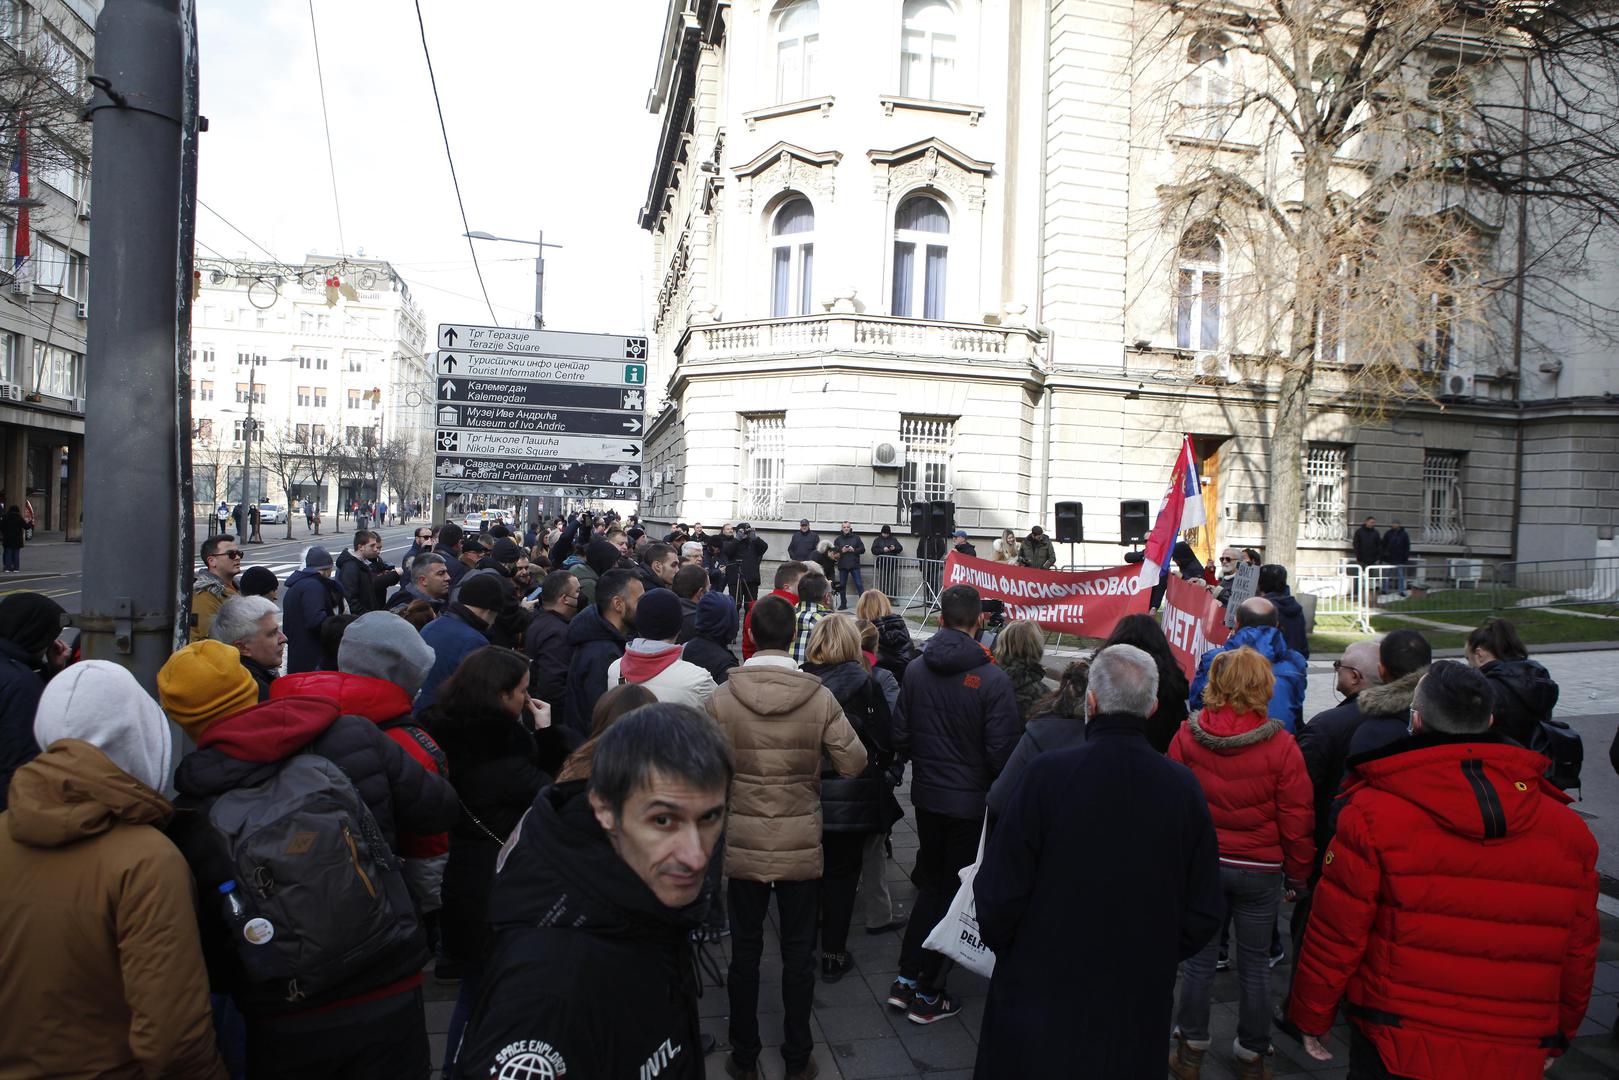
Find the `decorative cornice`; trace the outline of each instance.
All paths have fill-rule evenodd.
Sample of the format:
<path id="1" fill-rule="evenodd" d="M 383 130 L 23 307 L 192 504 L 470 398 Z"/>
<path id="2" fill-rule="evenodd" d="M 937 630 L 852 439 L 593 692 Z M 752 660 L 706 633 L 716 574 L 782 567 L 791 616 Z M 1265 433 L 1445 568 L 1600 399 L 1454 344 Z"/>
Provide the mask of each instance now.
<path id="1" fill-rule="evenodd" d="M 970 126 L 977 126 L 985 111 L 984 106 L 971 104 L 922 99 L 893 95 L 880 95 L 879 100 L 886 116 L 893 116 L 896 109 L 924 111 L 966 116 Z"/>
<path id="2" fill-rule="evenodd" d="M 972 158 L 939 139 L 934 137 L 893 150 L 868 150 L 868 157 L 873 164 L 893 168 L 918 158 L 931 158 L 950 163 L 964 172 L 976 173 L 988 178 L 993 172 L 993 164 Z"/>
<path id="3" fill-rule="evenodd" d="M 731 168 L 739 183 L 739 207 L 745 212 L 751 210 L 756 192 L 767 196 L 788 190 L 802 190 L 829 196 L 833 195 L 835 170 L 842 157 L 839 151 L 812 151 L 784 142 L 779 142 L 744 165 Z"/>
<path id="4" fill-rule="evenodd" d="M 748 130 L 755 130 L 756 121 L 818 110 L 824 118 L 828 117 L 836 99 L 830 95 L 819 97 L 775 105 L 743 113 L 743 119 Z"/>

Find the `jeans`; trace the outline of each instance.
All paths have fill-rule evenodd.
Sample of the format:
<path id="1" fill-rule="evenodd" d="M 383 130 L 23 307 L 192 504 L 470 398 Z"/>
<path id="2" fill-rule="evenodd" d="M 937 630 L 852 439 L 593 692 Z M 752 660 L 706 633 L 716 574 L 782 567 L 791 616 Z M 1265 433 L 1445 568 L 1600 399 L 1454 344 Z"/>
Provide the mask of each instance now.
<path id="1" fill-rule="evenodd" d="M 864 592 L 862 572 L 858 566 L 844 571 L 840 575 L 837 585 L 840 609 L 846 608 L 846 589 L 851 579 L 853 583 L 857 602 L 860 595 Z"/>
<path id="2" fill-rule="evenodd" d="M 460 1044 L 481 988 L 481 970 L 469 967 L 464 969 L 447 1030 L 442 1076 L 447 1078 L 452 1076 L 458 1059 Z"/>
<path id="3" fill-rule="evenodd" d="M 982 826 L 982 820 L 957 818 L 918 809 L 915 813 L 919 844 L 917 861 L 911 877 L 918 890 L 902 944 L 899 967 L 900 976 L 916 979 L 922 990 L 930 997 L 940 988 L 944 956 L 922 947 L 926 937 L 944 916 L 960 884 L 958 871 L 975 861 Z"/>
<path id="4" fill-rule="evenodd" d="M 885 927 L 894 920 L 893 904 L 886 878 L 886 835 L 879 833 L 864 835 L 860 876 L 856 904 L 864 912 L 864 923 L 867 928 Z"/>
<path id="5" fill-rule="evenodd" d="M 729 1035 L 736 1065 L 744 1069 L 755 1067 L 761 1048 L 757 1011 L 759 991 L 759 965 L 763 950 L 763 929 L 772 892 L 776 895 L 783 969 L 784 1042 L 781 1050 L 788 1072 L 802 1070 L 812 1054 L 813 1044 L 810 1021 L 813 998 L 817 903 L 820 881 L 761 882 L 731 878 L 728 887 L 732 936 L 732 957 L 727 974 L 730 1015 Z"/>
<path id="6" fill-rule="evenodd" d="M 1222 884 L 1235 929 L 1237 970 L 1239 979 L 1238 1043 L 1247 1050 L 1262 1054 L 1268 1050 L 1271 1009 L 1269 997 L 1270 970 L 1267 955 L 1271 941 L 1283 883 L 1282 874 L 1239 869 L 1222 865 L 1220 869 Z M 1195 1045 L 1207 1045 L 1209 1038 L 1210 996 L 1218 947 L 1217 939 L 1181 965 L 1182 980 L 1176 1025 L 1188 1041 Z"/>
<path id="7" fill-rule="evenodd" d="M 291 1076 L 304 1080 L 427 1080 L 430 1054 L 421 989 L 404 994 L 315 1013 L 250 1019 L 247 1023 L 247 1077 L 251 1080 L 283 1080 Z"/>
<path id="8" fill-rule="evenodd" d="M 1349 1040 L 1349 1069 L 1346 1080 L 1408 1080 L 1390 1072 L 1385 1068 L 1375 1045 L 1361 1030 L 1358 1025 L 1351 1022 Z"/>
<path id="9" fill-rule="evenodd" d="M 860 879 L 863 851 L 867 833 L 823 833 L 824 866 L 820 892 L 821 922 L 821 947 L 823 953 L 847 953 L 847 941 Z"/>
<path id="10" fill-rule="evenodd" d="M 21 548 L 5 547 L 3 550 L 3 569 L 6 571 L 20 571 L 20 554 Z"/>

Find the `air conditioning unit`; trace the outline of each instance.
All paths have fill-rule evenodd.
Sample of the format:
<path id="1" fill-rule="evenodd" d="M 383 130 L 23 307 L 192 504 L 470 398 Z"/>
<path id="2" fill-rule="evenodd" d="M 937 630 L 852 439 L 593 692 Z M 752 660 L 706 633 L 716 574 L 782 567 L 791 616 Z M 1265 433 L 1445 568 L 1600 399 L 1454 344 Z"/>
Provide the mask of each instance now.
<path id="1" fill-rule="evenodd" d="M 875 441 L 872 445 L 871 460 L 871 467 L 885 469 L 902 468 L 905 464 L 905 445 L 896 438 L 887 438 Z"/>
<path id="2" fill-rule="evenodd" d="M 1197 352 L 1194 357 L 1194 373 L 1196 378 L 1229 382 L 1238 381 L 1233 373 L 1232 358 L 1229 352 L 1211 352 Z"/>
<path id="3" fill-rule="evenodd" d="M 8 382 L 0 383 L 0 401 L 10 401 L 19 402 L 24 400 L 24 393 L 20 385 Z"/>
<path id="4" fill-rule="evenodd" d="M 1442 387 L 1441 396 L 1454 397 L 1472 397 L 1474 393 L 1474 376 L 1471 372 L 1465 373 L 1452 371 L 1445 373 L 1442 377 Z"/>
<path id="5" fill-rule="evenodd" d="M 85 407 L 86 401 L 84 397 L 76 397 L 72 399 L 72 407 L 73 411 L 82 414 L 85 412 Z"/>
<path id="6" fill-rule="evenodd" d="M 1483 564 L 1482 560 L 1468 559 L 1449 559 L 1447 563 L 1447 574 L 1456 588 L 1477 588 L 1482 578 Z"/>
<path id="7" fill-rule="evenodd" d="M 78 302 L 76 310 L 78 319 L 83 320 L 87 320 L 88 316 L 88 307 L 86 302 Z"/>
<path id="8" fill-rule="evenodd" d="M 32 294 L 33 290 L 33 285 L 31 281 L 23 280 L 13 280 L 11 287 L 11 292 L 17 295 L 28 296 Z"/>

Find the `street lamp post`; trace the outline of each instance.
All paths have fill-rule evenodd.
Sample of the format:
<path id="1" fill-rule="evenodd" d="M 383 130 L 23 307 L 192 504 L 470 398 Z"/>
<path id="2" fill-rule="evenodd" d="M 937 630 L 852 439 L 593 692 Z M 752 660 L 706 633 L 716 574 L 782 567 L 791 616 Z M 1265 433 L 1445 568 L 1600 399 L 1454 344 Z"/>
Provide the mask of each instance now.
<path id="1" fill-rule="evenodd" d="M 246 417 L 243 428 L 243 443 L 242 502 L 244 527 L 254 503 L 252 498 L 251 465 L 252 447 L 258 424 L 254 419 L 253 412 L 256 395 L 256 360 L 250 356 L 249 363 L 250 378 Z M 296 356 L 280 357 L 274 362 L 281 363 L 294 362 L 301 358 Z M 287 508 L 290 522 L 290 502 Z M 239 538 L 241 542 L 246 543 L 246 538 Z"/>
<path id="2" fill-rule="evenodd" d="M 542 229 L 537 240 L 530 240 L 498 236 L 482 231 L 475 231 L 464 233 L 466 237 L 474 239 L 525 244 L 536 247 L 535 273 L 536 279 L 534 309 L 534 329 L 544 329 L 543 309 L 544 251 L 545 247 L 560 248 L 564 245 L 544 242 Z"/>

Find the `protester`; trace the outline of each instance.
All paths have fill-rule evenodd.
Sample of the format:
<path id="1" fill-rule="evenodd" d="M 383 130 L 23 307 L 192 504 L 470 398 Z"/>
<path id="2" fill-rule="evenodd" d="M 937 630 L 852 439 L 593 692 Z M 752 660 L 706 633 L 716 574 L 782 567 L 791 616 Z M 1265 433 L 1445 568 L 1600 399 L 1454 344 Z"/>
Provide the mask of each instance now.
<path id="1" fill-rule="evenodd" d="M 195 743 L 216 720 L 243 712 L 258 703 L 258 685 L 241 662 L 237 650 L 214 640 L 204 640 L 185 647 L 172 654 L 159 671 L 157 682 L 159 701 L 170 719 Z"/>
<path id="2" fill-rule="evenodd" d="M 334 570 L 332 557 L 324 548 L 313 546 L 306 550 L 302 559 L 303 568 L 289 576 L 282 605 L 283 629 L 287 639 L 286 662 L 288 674 L 320 670 L 322 665 L 321 627 L 332 616 L 344 611 L 346 601 L 339 585 L 332 579 Z"/>
<path id="3" fill-rule="evenodd" d="M 340 613 L 327 618 L 321 625 L 319 633 L 321 656 L 319 670 L 328 671 L 338 671 L 338 655 L 347 627 L 359 618 L 351 613 Z"/>
<path id="4" fill-rule="evenodd" d="M 888 596 L 879 590 L 867 590 L 860 598 L 857 608 L 857 617 L 870 621 L 878 630 L 877 665 L 893 675 L 897 681 L 902 681 L 907 666 L 920 655 L 914 643 L 904 617 L 893 612 Z"/>
<path id="5" fill-rule="evenodd" d="M 459 599 L 450 603 L 442 616 L 436 619 L 422 631 L 422 638 L 434 651 L 435 659 L 416 699 L 415 710 L 419 715 L 432 705 L 438 686 L 453 674 L 468 655 L 489 644 L 489 632 L 504 600 L 504 593 L 495 575 L 467 576 L 458 590 Z"/>
<path id="6" fill-rule="evenodd" d="M 449 1025 L 443 1074 L 453 1074 L 461 1032 L 479 992 L 484 955 L 489 940 L 488 909 L 498 851 L 536 797 L 559 769 L 567 753 L 560 728 L 553 725 L 549 708 L 529 694 L 529 665 L 519 653 L 502 647 L 486 646 L 469 655 L 444 685 L 425 719 L 443 749 L 462 801 L 462 813 L 450 834 L 449 855 L 443 879 L 443 964 L 462 980 Z"/>
<path id="7" fill-rule="evenodd" d="M 621 557 L 620 550 L 606 539 L 589 541 L 583 556 L 576 561 L 570 559 L 563 568 L 571 570 L 579 580 L 581 591 L 581 609 L 596 603 L 596 588 L 600 577 L 617 566 Z"/>
<path id="8" fill-rule="evenodd" d="M 1068 663 L 1056 688 L 1037 702 L 1012 753 L 987 794 L 988 826 L 991 833 L 1008 805 L 1023 774 L 1036 757 L 1045 752 L 1077 746 L 1085 741 L 1085 707 L 1091 660 L 1079 660 Z"/>
<path id="9" fill-rule="evenodd" d="M 965 530 L 957 529 L 953 535 L 953 550 L 962 555 L 976 557 L 976 548 L 968 540 L 968 535 Z"/>
<path id="10" fill-rule="evenodd" d="M 1014 531 L 1010 529 L 1004 529 L 999 538 L 992 543 L 992 554 L 991 561 L 1006 564 L 1017 564 L 1021 546 Z"/>
<path id="11" fill-rule="evenodd" d="M 1409 534 L 1403 527 L 1399 520 L 1394 520 L 1384 535 L 1381 558 L 1392 570 L 1393 581 L 1389 583 L 1402 599 L 1407 595 L 1407 565 L 1410 561 L 1411 543 Z"/>
<path id="12" fill-rule="evenodd" d="M 791 606 L 796 608 L 799 602 L 798 585 L 802 578 L 810 572 L 810 567 L 799 561 L 788 561 L 779 565 L 774 574 L 772 595 L 783 599 Z M 742 628 L 742 642 L 741 649 L 743 662 L 750 659 L 754 651 L 754 645 L 751 630 L 751 608 L 744 613 Z"/>
<path id="13" fill-rule="evenodd" d="M 662 588 L 669 589 L 680 567 L 679 556 L 675 548 L 665 543 L 654 543 L 637 553 L 636 573 L 645 591 Z"/>
<path id="14" fill-rule="evenodd" d="M 263 597 L 273 602 L 277 601 L 281 583 L 274 573 L 266 566 L 252 566 L 243 571 L 239 578 L 238 589 L 240 595 Z"/>
<path id="15" fill-rule="evenodd" d="M 1225 643 L 1204 653 L 1190 688 L 1190 703 L 1193 708 L 1201 708 L 1211 665 L 1219 655 L 1245 647 L 1253 649 L 1271 663 L 1274 679 L 1268 715 L 1280 721 L 1289 733 L 1296 731 L 1301 721 L 1306 687 L 1307 665 L 1304 657 L 1290 648 L 1278 627 L 1278 611 L 1270 600 L 1255 596 L 1239 605 L 1236 617 L 1236 628 Z"/>
<path id="16" fill-rule="evenodd" d="M 1356 700 L 1360 718 L 1350 739 L 1348 753 L 1350 759 L 1405 737 L 1408 733 L 1409 717 L 1417 684 L 1432 662 L 1432 649 L 1426 639 L 1416 630 L 1401 629 L 1388 633 L 1379 645 L 1379 674 L 1383 685 L 1365 688 Z"/>
<path id="17" fill-rule="evenodd" d="M 197 574 L 192 586 L 190 642 L 208 639 L 213 617 L 225 600 L 236 593 L 235 576 L 240 567 L 243 554 L 236 542 L 236 538 L 228 533 L 221 533 L 203 540 L 199 552 L 205 568 Z"/>
<path id="18" fill-rule="evenodd" d="M 1161 753 L 1167 753 L 1170 743 L 1188 716 L 1187 702 L 1190 695 L 1185 675 L 1157 619 L 1145 614 L 1132 614 L 1119 620 L 1103 647 L 1124 644 L 1133 646 L 1153 657 L 1159 671 L 1157 708 L 1145 718 L 1144 730 L 1149 743 Z"/>
<path id="19" fill-rule="evenodd" d="M 37 592 L 18 592 L 0 598 L 0 812 L 7 807 L 7 787 L 14 772 L 40 752 L 34 734 L 36 708 L 47 682 L 66 665 L 70 654 L 59 638 L 65 613 L 57 602 Z"/>
<path id="20" fill-rule="evenodd" d="M 790 560 L 808 563 L 813 561 L 821 545 L 821 536 L 811 528 L 811 522 L 807 519 L 801 519 L 797 530 L 789 540 L 787 555 Z"/>
<path id="21" fill-rule="evenodd" d="M 596 603 L 580 612 L 569 625 L 566 642 L 573 648 L 565 694 L 564 724 L 582 738 L 585 734 L 597 699 L 609 688 L 608 671 L 613 662 L 621 657 L 634 628 L 637 606 L 643 594 L 643 586 L 632 570 L 611 570 L 601 576 L 596 589 Z"/>
<path id="22" fill-rule="evenodd" d="M 697 984 L 691 965 L 689 938 L 706 911 L 706 871 L 725 826 L 725 806 L 733 772 L 729 748 L 711 720 L 683 707 L 656 703 L 637 710 L 606 729 L 595 747 L 589 780 L 555 785 L 542 791 L 524 816 L 497 867 L 489 913 L 494 939 L 483 976 L 484 990 L 461 1045 L 458 1077 L 656 1077 L 660 1080 L 696 1080 L 704 1075 Z"/>
<path id="23" fill-rule="evenodd" d="M 1217 580 L 1212 588 L 1217 602 L 1223 606 L 1229 605 L 1235 580 L 1236 572 L 1243 561 L 1243 555 L 1240 549 L 1228 546 L 1222 550 L 1218 558 L 1219 571 Z"/>
<path id="24" fill-rule="evenodd" d="M 1270 600 L 1276 608 L 1279 628 L 1289 648 L 1308 660 L 1310 655 L 1307 629 L 1302 607 L 1291 594 L 1287 582 L 1287 570 L 1281 566 L 1273 564 L 1261 565 L 1256 586 L 1258 595 Z"/>
<path id="25" fill-rule="evenodd" d="M 757 1079 L 760 1044 L 757 1010 L 764 921 L 774 892 L 783 966 L 784 1041 L 781 1050 L 789 1079 L 815 1077 L 810 1017 L 813 995 L 817 903 L 822 872 L 820 778 L 823 753 L 840 776 L 857 777 L 867 768 L 867 754 L 834 695 L 813 675 L 800 671 L 786 652 L 796 629 L 792 610 L 779 598 L 767 597 L 754 606 L 754 632 L 759 648 L 712 697 L 707 708 L 733 749 L 737 771 L 725 833 L 725 866 L 732 931 L 732 953 L 727 982 L 730 1006 L 731 1076 Z"/>
<path id="26" fill-rule="evenodd" d="M 1372 588 L 1370 568 L 1381 561 L 1383 550 L 1383 537 L 1376 527 L 1375 517 L 1367 516 L 1361 527 L 1356 529 L 1352 537 L 1352 547 L 1361 590 L 1368 590 Z"/>
<path id="27" fill-rule="evenodd" d="M 413 541 L 405 556 L 406 561 L 412 560 L 421 554 L 431 552 L 434 540 L 434 531 L 431 526 L 422 526 L 414 529 Z"/>
<path id="28" fill-rule="evenodd" d="M 885 556 L 893 557 L 903 555 L 904 547 L 898 538 L 893 535 L 891 526 L 883 525 L 874 539 L 870 550 L 876 563 L 877 589 L 885 593 L 897 592 L 898 578 L 898 570 L 884 561 Z"/>
<path id="29" fill-rule="evenodd" d="M 625 683 L 611 688 L 598 699 L 591 718 L 590 736 L 569 755 L 556 779 L 559 784 L 589 778 L 594 748 L 602 733 L 620 718 L 643 706 L 656 703 L 656 696 L 643 685 Z"/>
<path id="30" fill-rule="evenodd" d="M 831 613 L 828 597 L 829 589 L 828 579 L 817 571 L 804 574 L 798 581 L 798 603 L 795 609 L 796 633 L 790 648 L 790 654 L 795 663 L 803 663 L 807 651 L 809 640 L 817 623 Z"/>
<path id="31" fill-rule="evenodd" d="M 272 602 L 261 596 L 238 595 L 227 599 L 214 617 L 210 635 L 212 639 L 233 647 L 239 651 L 242 663 L 257 684 L 259 701 L 267 700 L 282 663 L 287 639 L 280 627 L 280 612 Z"/>
<path id="32" fill-rule="evenodd" d="M 1527 651 L 1513 624 L 1505 619 L 1492 618 L 1470 633 L 1466 642 L 1466 661 L 1490 682 L 1494 695 L 1492 709 L 1495 730 L 1525 747 L 1533 747 L 1542 722 L 1551 719 L 1559 696 L 1559 688 L 1544 666 L 1528 657 Z"/>
<path id="33" fill-rule="evenodd" d="M 357 615 L 372 611 L 385 609 L 386 590 L 400 582 L 399 571 L 388 566 L 380 557 L 381 539 L 377 532 L 362 529 L 354 534 L 352 549 L 341 553 L 336 560 L 338 581 L 348 601 L 350 610 Z"/>
<path id="34" fill-rule="evenodd" d="M 14 504 L 6 509 L 4 516 L 0 518 L 0 549 L 3 549 L 3 570 L 7 573 L 20 572 L 20 552 L 26 543 L 27 525 L 18 506 Z"/>
<path id="35" fill-rule="evenodd" d="M 663 702 L 701 709 L 714 692 L 717 685 L 705 669 L 682 658 L 682 647 L 675 642 L 681 626 L 682 608 L 677 595 L 665 588 L 656 588 L 643 593 L 633 616 L 637 636 L 628 642 L 622 656 L 612 661 L 607 671 L 605 686 L 610 687 L 626 682 L 646 685 Z"/>
<path id="36" fill-rule="evenodd" d="M 217 1052 L 189 871 L 184 858 L 162 831 L 175 812 L 166 797 L 173 754 L 170 726 L 157 705 L 126 670 L 107 661 L 88 660 L 66 670 L 42 691 L 31 737 L 46 749 L 13 776 L 9 809 L 0 819 L 0 1013 L 0 1074 L 19 1077 L 171 1077 L 180 1080 L 223 1080 L 227 1074 Z"/>
<path id="37" fill-rule="evenodd" d="M 681 625 L 676 638 L 677 643 L 683 645 L 690 640 L 695 631 L 694 626 L 698 603 L 708 590 L 709 582 L 708 570 L 699 565 L 682 565 L 676 573 L 669 588 L 679 600 L 682 614 Z"/>
<path id="38" fill-rule="evenodd" d="M 1043 753 L 1030 763 L 985 851 L 974 885 L 979 930 L 997 958 L 979 1036 L 977 1077 L 1161 1078 L 1177 963 L 1197 953 L 1213 936 L 1223 915 L 1215 834 L 1202 793 L 1189 772 L 1148 746 L 1141 723 L 1156 701 L 1156 669 L 1153 658 L 1126 644 L 1103 649 L 1091 663 L 1086 694 L 1087 740 L 1073 748 Z"/>
<path id="39" fill-rule="evenodd" d="M 413 558 L 409 566 L 409 580 L 391 597 L 388 605 L 389 610 L 398 611 L 415 602 L 426 602 L 435 615 L 442 614 L 447 606 L 451 583 L 451 575 L 445 559 L 436 553 L 424 551 Z"/>
<path id="40" fill-rule="evenodd" d="M 838 601 L 838 610 L 847 609 L 847 589 L 851 581 L 858 597 L 864 590 L 861 568 L 861 557 L 867 552 L 864 540 L 854 533 L 851 522 L 844 521 L 838 536 L 833 538 L 832 550 L 836 560 Z"/>
<path id="41" fill-rule="evenodd" d="M 982 614 L 981 595 L 969 585 L 947 587 L 940 598 L 941 627 L 907 669 L 893 723 L 894 747 L 901 758 L 909 758 L 913 771 L 911 790 L 920 847 L 911 877 L 918 890 L 901 949 L 898 975 L 887 996 L 887 1004 L 906 1011 L 913 1023 L 928 1024 L 960 1012 L 961 1002 L 944 991 L 941 955 L 922 948 L 926 936 L 943 916 L 959 884 L 957 873 L 975 859 L 989 788 L 1007 760 L 1021 732 L 1014 687 L 972 635 L 978 630 Z"/>
<path id="42" fill-rule="evenodd" d="M 458 582 L 461 576 L 467 571 L 461 560 L 461 547 L 464 537 L 464 533 L 460 525 L 452 521 L 446 521 L 436 529 L 436 543 L 432 551 L 444 558 L 449 575 L 452 589 Z"/>
<path id="43" fill-rule="evenodd" d="M 682 647 L 682 658 L 706 670 L 717 686 L 725 682 L 730 671 L 739 665 L 729 643 L 736 639 L 739 623 L 736 606 L 730 597 L 718 592 L 707 592 L 698 603 L 693 625 L 694 634 Z"/>
<path id="44" fill-rule="evenodd" d="M 994 660 L 1012 681 L 1017 701 L 1020 723 L 1026 723 L 1031 716 L 1034 705 L 1050 691 L 1044 665 L 1044 635 L 1037 622 L 1024 620 L 1008 622 L 995 639 Z"/>
<path id="45" fill-rule="evenodd" d="M 855 965 L 847 944 L 868 838 L 884 836 L 901 815 L 885 775 L 893 760 L 890 709 L 862 654 L 855 618 L 845 614 L 824 619 L 814 629 L 802 671 L 816 677 L 835 697 L 866 753 L 867 765 L 857 777 L 845 778 L 823 768 L 821 779 L 822 838 L 824 864 L 820 894 L 820 928 L 823 982 L 836 982 Z"/>
<path id="46" fill-rule="evenodd" d="M 1416 686 L 1409 722 L 1413 734 L 1358 760 L 1329 850 L 1292 990 L 1290 1016 L 1306 1035 L 1305 1050 L 1320 1061 L 1332 1056 L 1321 1043 L 1343 1004 L 1350 1020 L 1349 1075 L 1427 1080 L 1467 1076 L 1533 1080 L 1578 1033 L 1589 1001 L 1599 940 L 1597 846 L 1588 826 L 1567 806 L 1568 798 L 1540 777 L 1546 759 L 1510 743 L 1491 730 L 1492 689 L 1483 675 L 1455 662 L 1434 664 Z"/>
<path id="47" fill-rule="evenodd" d="M 1023 565 L 1039 569 L 1054 569 L 1057 562 L 1054 546 L 1040 525 L 1034 525 L 1020 545 L 1018 552 L 1018 561 Z"/>
<path id="48" fill-rule="evenodd" d="M 173 656 L 159 673 L 159 690 L 169 714 L 189 713 L 197 729 L 197 750 L 183 758 L 174 778 L 180 797 L 172 833 L 197 879 L 202 940 L 216 989 L 229 992 L 246 1018 L 247 1075 L 340 1079 L 426 1076 L 429 1055 L 419 974 L 428 952 L 404 882 L 392 861 L 399 831 L 433 834 L 450 828 L 460 807 L 448 782 L 425 771 L 368 719 L 343 715 L 337 702 L 315 697 L 287 697 L 235 711 L 241 698 L 231 679 L 252 680 L 220 672 L 194 646 Z M 223 819 L 294 813 L 303 806 L 302 830 L 292 842 L 315 848 L 310 867 L 346 854 L 357 875 L 310 874 L 295 888 L 267 890 L 261 881 L 238 881 L 239 867 L 280 852 L 275 828 L 234 833 Z M 237 927 L 231 899 L 267 922 L 274 936 L 302 944 L 289 967 L 246 968 L 238 940 L 265 928 Z M 213 811 L 227 797 L 231 800 L 218 825 Z M 296 874 L 295 863 L 273 872 Z"/>
<path id="49" fill-rule="evenodd" d="M 1266 714 L 1275 679 L 1269 659 L 1249 647 L 1241 647 L 1217 655 L 1210 666 L 1203 710 L 1181 728 L 1170 747 L 1169 758 L 1187 764 L 1203 789 L 1218 836 L 1221 884 L 1235 929 L 1239 996 L 1235 1073 L 1239 1080 L 1257 1080 L 1270 1075 L 1270 946 L 1284 883 L 1290 896 L 1305 889 L 1314 855 L 1312 792 L 1299 748 L 1279 720 Z M 1209 1043 L 1210 998 L 1219 944 L 1213 939 L 1184 963 L 1170 1072 L 1180 1080 L 1197 1080 Z"/>
<path id="50" fill-rule="evenodd" d="M 575 574 L 566 570 L 556 570 L 546 575 L 540 584 L 538 604 L 525 634 L 523 650 L 531 661 L 529 695 L 545 702 L 559 722 L 563 713 L 568 672 L 573 650 L 567 639 L 567 630 L 573 618 L 581 610 L 582 598 L 581 586 Z"/>
<path id="51" fill-rule="evenodd" d="M 761 577 L 761 563 L 763 556 L 768 550 L 768 542 L 757 536 L 750 524 L 745 522 L 737 524 L 734 540 L 722 546 L 722 553 L 736 568 L 734 597 L 746 615 L 746 609 L 758 595 Z"/>

